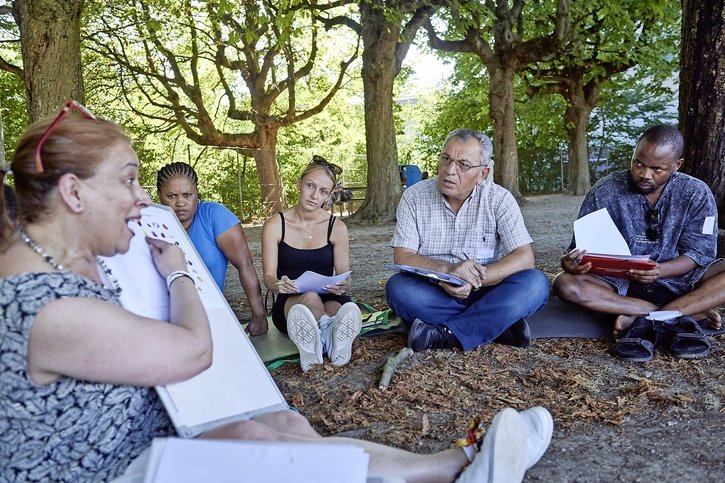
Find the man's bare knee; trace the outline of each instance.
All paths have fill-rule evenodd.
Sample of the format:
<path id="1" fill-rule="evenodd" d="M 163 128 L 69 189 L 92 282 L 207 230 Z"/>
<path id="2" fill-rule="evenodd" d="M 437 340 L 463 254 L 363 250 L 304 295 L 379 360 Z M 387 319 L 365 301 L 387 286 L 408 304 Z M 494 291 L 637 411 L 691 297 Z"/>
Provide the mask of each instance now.
<path id="1" fill-rule="evenodd" d="M 557 275 L 552 283 L 553 293 L 558 297 L 564 300 L 575 302 L 579 301 L 581 291 L 576 279 L 576 276 L 563 272 Z"/>

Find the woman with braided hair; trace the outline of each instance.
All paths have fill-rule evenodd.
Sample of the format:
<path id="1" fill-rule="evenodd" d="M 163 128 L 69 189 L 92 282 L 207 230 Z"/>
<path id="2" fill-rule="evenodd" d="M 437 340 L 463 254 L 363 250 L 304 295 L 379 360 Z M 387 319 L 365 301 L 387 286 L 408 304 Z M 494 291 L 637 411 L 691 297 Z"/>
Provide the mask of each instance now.
<path id="1" fill-rule="evenodd" d="M 251 320 L 246 331 L 253 336 L 266 334 L 268 328 L 265 310 L 258 277 L 250 255 L 247 239 L 239 220 L 230 210 L 218 203 L 200 201 L 197 174 L 191 165 L 181 162 L 173 162 L 162 167 L 157 174 L 157 184 L 158 196 L 161 203 L 172 208 L 222 292 L 224 291 L 226 273 L 229 261 L 237 269 L 240 281 L 247 298 L 252 314 Z"/>

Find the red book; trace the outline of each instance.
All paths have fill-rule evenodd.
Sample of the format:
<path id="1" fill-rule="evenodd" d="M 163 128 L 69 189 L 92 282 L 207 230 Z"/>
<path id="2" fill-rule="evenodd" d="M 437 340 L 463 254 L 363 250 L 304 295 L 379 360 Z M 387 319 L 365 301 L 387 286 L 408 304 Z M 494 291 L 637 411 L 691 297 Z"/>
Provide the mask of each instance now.
<path id="1" fill-rule="evenodd" d="M 588 253 L 581 258 L 581 264 L 591 262 L 592 266 L 587 273 L 605 276 L 624 278 L 629 278 L 628 270 L 648 270 L 652 269 L 656 266 L 656 262 L 650 259 L 648 255 L 634 255 L 630 256 L 624 255 L 612 255 L 604 254 Z"/>

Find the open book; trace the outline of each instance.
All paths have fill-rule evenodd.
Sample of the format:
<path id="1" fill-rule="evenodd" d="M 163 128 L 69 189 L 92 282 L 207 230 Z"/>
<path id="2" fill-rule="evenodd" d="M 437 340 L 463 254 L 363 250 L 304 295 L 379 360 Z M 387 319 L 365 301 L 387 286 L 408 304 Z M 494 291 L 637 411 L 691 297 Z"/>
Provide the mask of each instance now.
<path id="1" fill-rule="evenodd" d="M 135 234 L 128 253 L 104 259 L 122 288 L 120 299 L 123 306 L 134 313 L 159 320 L 169 320 L 169 296 L 164 279 L 158 274 L 144 237 L 156 238 L 179 245 L 186 255 L 187 269 L 193 276 L 210 323 L 213 342 L 213 361 L 210 368 L 186 381 L 155 387 L 179 435 L 189 437 L 230 422 L 251 418 L 255 415 L 288 408 L 287 404 L 223 295 L 211 276 L 171 208 L 160 205 L 154 205 L 143 209 L 141 220 L 128 224 Z"/>
<path id="2" fill-rule="evenodd" d="M 632 256 L 634 255 L 612 255 L 592 253 L 587 253 L 581 258 L 581 263 L 592 262 L 592 267 L 588 273 L 605 276 L 621 278 L 629 278 L 628 270 L 649 270 L 655 267 L 656 262 L 650 259 L 648 255 Z"/>
<path id="3" fill-rule="evenodd" d="M 656 263 L 650 259 L 648 255 L 632 255 L 628 245 L 613 221 L 606 208 L 602 208 L 586 215 L 574 221 L 574 232 L 577 248 L 587 250 L 580 263 L 592 262 L 592 267 L 588 273 L 604 276 L 623 278 L 629 278 L 628 270 L 649 270 L 655 267 Z"/>

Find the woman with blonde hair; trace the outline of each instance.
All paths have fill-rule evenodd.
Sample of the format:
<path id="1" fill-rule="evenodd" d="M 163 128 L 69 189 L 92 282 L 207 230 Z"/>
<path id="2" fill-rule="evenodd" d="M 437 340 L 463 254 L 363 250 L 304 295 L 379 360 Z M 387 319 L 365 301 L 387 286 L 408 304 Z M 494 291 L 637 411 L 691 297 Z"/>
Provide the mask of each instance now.
<path id="1" fill-rule="evenodd" d="M 284 211 L 276 214 L 265 221 L 262 236 L 262 252 L 263 280 L 266 287 L 277 294 L 272 311 L 273 323 L 282 332 L 288 334 L 299 350 L 301 367 L 305 373 L 314 365 L 323 363 L 323 352 L 327 353 L 333 365 L 341 366 L 349 363 L 353 342 L 362 326 L 360 310 L 347 293 L 350 286 L 350 277 L 339 283 L 325 287 L 325 293 L 310 292 L 300 293 L 294 281 L 307 270 L 328 276 L 345 273 L 350 270 L 348 233 L 345 224 L 325 210 L 337 187 L 337 178 L 342 172 L 341 168 L 316 155 L 303 170 L 297 184 L 300 194 L 298 203 Z"/>

